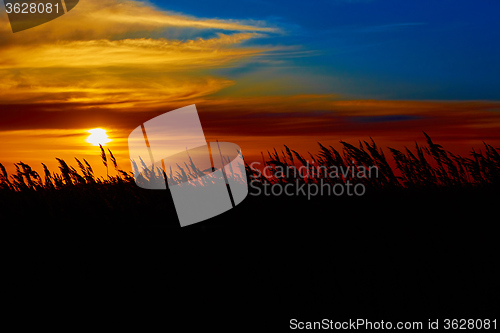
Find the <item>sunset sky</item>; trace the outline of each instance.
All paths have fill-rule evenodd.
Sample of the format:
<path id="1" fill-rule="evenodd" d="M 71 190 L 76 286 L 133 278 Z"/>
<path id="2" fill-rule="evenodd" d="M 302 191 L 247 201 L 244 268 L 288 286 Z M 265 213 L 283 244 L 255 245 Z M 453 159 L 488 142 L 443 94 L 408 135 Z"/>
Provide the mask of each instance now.
<path id="1" fill-rule="evenodd" d="M 207 141 L 231 141 L 241 146 L 246 160 L 259 158 L 261 152 L 285 144 L 298 151 L 316 153 L 318 141 L 336 147 L 340 139 L 354 143 L 372 138 L 381 146 L 401 147 L 424 141 L 422 130 L 447 149 L 466 155 L 470 148 L 480 148 L 483 141 L 500 148 L 500 2 L 496 0 L 323 0 L 301 1 L 267 0 L 215 1 L 184 0 L 154 1 L 81 0 L 74 9 L 53 21 L 18 33 L 12 32 L 4 6 L 0 10 L 0 161 L 12 173 L 14 162 L 24 161 L 40 171 L 42 161 L 57 172 L 56 156 L 74 164 L 74 157 L 85 158 L 95 166 L 99 161 L 99 148 L 87 142 L 90 128 L 105 128 L 111 140 L 105 147 L 111 149 L 124 169 L 130 169 L 126 140 L 131 131 L 145 121 L 164 112 L 196 103 Z"/>

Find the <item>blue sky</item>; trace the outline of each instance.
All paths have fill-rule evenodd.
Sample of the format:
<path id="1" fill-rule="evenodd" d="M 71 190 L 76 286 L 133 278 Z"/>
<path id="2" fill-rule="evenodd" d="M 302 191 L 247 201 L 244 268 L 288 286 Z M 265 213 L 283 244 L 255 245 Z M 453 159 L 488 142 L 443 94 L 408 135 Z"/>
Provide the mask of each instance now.
<path id="1" fill-rule="evenodd" d="M 154 0 L 155 4 L 163 9 L 197 17 L 262 21 L 265 25 L 279 27 L 283 33 L 269 34 L 267 38 L 253 40 L 248 44 L 295 46 L 295 52 L 264 57 L 240 67 L 221 70 L 220 74 L 246 82 L 256 83 L 261 79 L 276 79 L 284 77 L 290 86 L 285 88 L 291 93 L 329 93 L 338 94 L 346 98 L 364 98 L 406 100 L 500 100 L 500 19 L 500 2 L 496 0 L 421 0 L 417 1 L 403 0 L 318 0 L 306 1 L 284 0 L 262 1 L 242 0 L 238 1 Z M 232 92 L 245 93 L 245 84 L 229 88 Z"/>

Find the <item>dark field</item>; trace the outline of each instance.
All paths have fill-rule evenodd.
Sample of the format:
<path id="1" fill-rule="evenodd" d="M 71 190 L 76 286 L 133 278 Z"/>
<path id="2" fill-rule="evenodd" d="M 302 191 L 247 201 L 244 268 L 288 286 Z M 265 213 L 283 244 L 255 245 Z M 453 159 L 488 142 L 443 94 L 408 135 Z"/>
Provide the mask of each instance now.
<path id="1" fill-rule="evenodd" d="M 264 323 L 280 330 L 288 330 L 289 319 L 309 320 L 358 318 L 421 320 L 436 318 L 484 318 L 498 313 L 498 216 L 500 161 L 498 149 L 485 145 L 485 150 L 464 158 L 445 151 L 428 138 L 427 146 L 384 157 L 374 143 L 366 143 L 363 149 L 346 144 L 337 157 L 334 151 L 324 148 L 315 156 L 317 163 L 347 163 L 354 158 L 358 164 L 379 166 L 382 175 L 376 180 L 365 179 L 366 194 L 362 196 L 284 197 L 249 196 L 234 209 L 213 219 L 180 229 L 169 191 L 151 191 L 138 188 L 129 175 L 100 179 L 84 172 L 87 168 L 83 162 L 79 172 L 63 165 L 59 173 L 36 177 L 21 165 L 17 177 L 2 178 L 0 200 L 6 245 L 8 291 L 13 293 L 12 308 L 22 304 L 64 316 L 87 313 L 89 317 L 110 316 L 113 311 L 163 313 L 166 321 L 178 321 L 185 325 L 243 328 L 252 326 L 265 331 Z M 301 159 L 288 149 L 281 155 L 270 153 L 269 165 L 289 165 Z M 259 180 L 274 183 L 282 180 L 271 178 Z M 108 154 L 106 162 L 113 162 Z M 390 168 L 396 162 L 398 169 Z"/>

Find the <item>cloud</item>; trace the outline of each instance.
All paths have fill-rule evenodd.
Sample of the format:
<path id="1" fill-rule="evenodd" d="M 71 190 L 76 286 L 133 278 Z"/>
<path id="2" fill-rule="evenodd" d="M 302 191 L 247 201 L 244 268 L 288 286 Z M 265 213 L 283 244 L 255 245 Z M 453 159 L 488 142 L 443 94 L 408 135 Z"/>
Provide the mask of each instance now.
<path id="1" fill-rule="evenodd" d="M 211 75 L 206 70 L 232 65 L 236 62 L 280 49 L 276 47 L 246 47 L 242 45 L 245 41 L 263 37 L 277 29 L 264 26 L 263 22 L 251 21 L 223 20 L 196 18 L 163 11 L 147 3 L 135 1 L 99 0 L 87 0 L 80 3 L 74 10 L 59 18 L 46 24 L 14 34 L 11 32 L 5 12 L 0 24 L 0 74 L 2 78 L 0 85 L 0 103 L 101 103 L 118 104 L 127 102 L 132 104 L 153 103 L 164 100 L 172 102 L 211 94 L 233 84 L 231 80 Z M 197 30 L 202 37 L 174 39 L 167 36 L 173 27 L 187 32 L 190 37 Z"/>
<path id="2" fill-rule="evenodd" d="M 357 140 L 371 136 L 394 142 L 412 142 L 424 131 L 431 133 L 438 139 L 460 143 L 472 142 L 481 145 L 481 141 L 485 140 L 496 145 L 500 144 L 500 115 L 494 111 L 500 109 L 500 101 L 404 101 L 370 100 L 339 100 L 337 95 L 297 95 L 291 96 L 236 97 L 216 98 L 206 97 L 199 109 L 200 115 L 206 134 L 212 137 L 237 142 L 246 138 L 266 137 L 271 143 L 276 138 L 285 137 L 291 142 L 303 142 L 312 145 L 323 136 L 335 141 L 347 138 Z"/>
<path id="3" fill-rule="evenodd" d="M 13 68 L 61 68 L 119 66 L 132 66 L 145 68 L 157 65 L 170 65 L 174 69 L 204 65 L 211 66 L 235 59 L 265 51 L 265 49 L 230 49 L 226 47 L 260 36 L 255 33 L 240 33 L 231 35 L 219 34 L 218 37 L 205 40 L 200 38 L 196 40 L 181 41 L 161 39 L 140 39 L 73 41 L 63 41 L 51 44 L 31 45 L 16 45 L 3 50 L 0 65 L 0 69 Z"/>
<path id="4" fill-rule="evenodd" d="M 86 108 L 90 105 L 101 104 L 113 108 L 117 106 L 125 107 L 126 102 L 129 106 L 136 104 L 161 103 L 166 100 L 170 102 L 195 98 L 216 92 L 225 87 L 232 85 L 233 81 L 218 77 L 172 73 L 144 73 L 136 74 L 118 69 L 114 70 L 106 69 L 102 70 L 96 69 L 72 70 L 72 74 L 68 75 L 65 69 L 33 69 L 28 72 L 21 70 L 14 74 L 7 71 L 0 71 L 4 79 L 0 85 L 0 100 L 4 103 L 32 103 L 80 103 L 76 107 Z M 99 79 L 93 77 L 98 75 Z"/>
<path id="5" fill-rule="evenodd" d="M 251 20 L 224 20 L 199 18 L 163 11 L 148 3 L 138 1 L 100 0 L 87 0 L 80 2 L 76 8 L 58 19 L 28 30 L 13 34 L 10 28 L 6 13 L 2 13 L 0 31 L 3 41 L 8 40 L 9 43 L 44 43 L 62 40 L 84 40 L 107 39 L 119 36 L 125 38 L 136 32 L 148 33 L 174 27 L 200 29 L 210 29 L 230 31 L 275 32 L 279 32 L 276 27 L 266 27 L 264 22 Z"/>

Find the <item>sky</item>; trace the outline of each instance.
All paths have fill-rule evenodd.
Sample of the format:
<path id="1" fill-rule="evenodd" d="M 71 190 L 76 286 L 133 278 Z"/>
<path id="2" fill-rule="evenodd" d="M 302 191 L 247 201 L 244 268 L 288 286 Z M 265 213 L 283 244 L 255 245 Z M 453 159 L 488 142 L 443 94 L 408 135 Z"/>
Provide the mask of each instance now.
<path id="1" fill-rule="evenodd" d="M 52 169 L 57 167 L 55 157 L 71 160 L 76 157 L 99 163 L 98 147 L 87 143 L 88 129 L 105 128 L 111 140 L 105 147 L 111 149 L 124 169 L 129 169 L 127 139 L 132 130 L 150 118 L 186 105 L 196 104 L 207 140 L 231 141 L 240 145 L 246 160 L 257 159 L 262 151 L 287 146 L 302 152 L 317 152 L 317 141 L 335 146 L 342 140 L 355 143 L 372 137 L 382 146 L 401 148 L 424 140 L 422 130 L 450 150 L 466 155 L 472 147 L 481 147 L 483 141 L 500 148 L 500 22 L 498 18 L 500 3 L 496 0 L 467 1 L 463 0 L 402 0 L 222 1 L 175 0 L 162 1 L 81 0 L 74 9 L 53 21 L 13 34 L 4 8 L 0 9 L 0 130 L 0 162 L 12 172 L 14 163 L 22 161 L 38 169 L 43 161 Z"/>
<path id="2" fill-rule="evenodd" d="M 312 93 L 336 93 L 353 98 L 401 99 L 465 100 L 476 99 L 500 100 L 500 66 L 498 60 L 500 53 L 500 27 L 498 16 L 500 5 L 496 0 L 475 1 L 459 0 L 424 0 L 420 1 L 398 0 L 347 1 L 337 0 L 289 1 L 212 1 L 208 2 L 172 0 L 156 2 L 163 8 L 181 12 L 187 12 L 200 17 L 215 17 L 225 19 L 253 19 L 281 29 L 282 33 L 268 34 L 265 40 L 255 40 L 255 43 L 262 43 L 298 47 L 305 53 L 303 57 L 286 61 L 282 66 L 272 65 L 275 71 L 285 75 L 288 66 L 300 66 L 298 81 L 306 71 L 323 84 L 323 91 L 319 85 L 311 87 Z M 263 68 L 258 63 L 245 68 L 245 74 Z"/>

